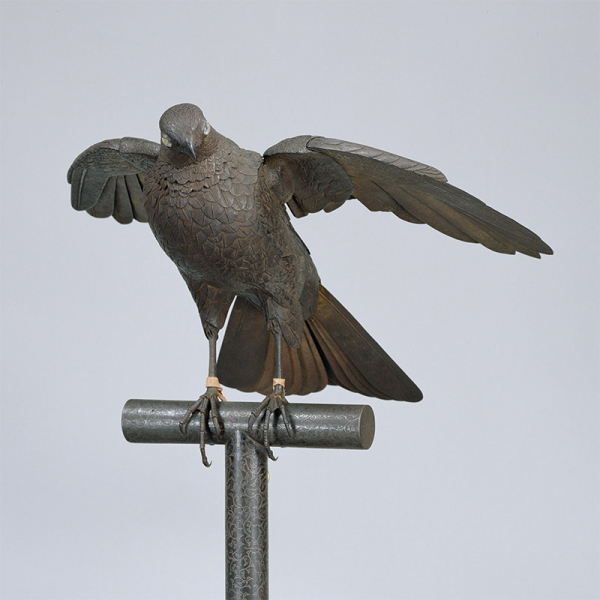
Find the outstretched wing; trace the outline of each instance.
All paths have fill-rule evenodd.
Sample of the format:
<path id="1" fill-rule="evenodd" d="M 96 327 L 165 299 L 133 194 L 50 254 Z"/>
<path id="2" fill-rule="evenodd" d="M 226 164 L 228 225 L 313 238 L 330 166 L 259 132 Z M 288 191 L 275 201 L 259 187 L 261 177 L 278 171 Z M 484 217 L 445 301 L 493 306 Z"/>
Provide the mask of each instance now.
<path id="1" fill-rule="evenodd" d="M 73 208 L 77 210 L 85 210 L 94 217 L 104 218 L 112 216 L 120 223 L 130 223 L 134 219 L 143 222 L 148 222 L 142 200 L 144 179 L 155 163 L 160 149 L 160 145 L 150 141 L 134 138 L 123 138 L 104 141 L 90 147 L 77 157 L 68 171 L 67 179 L 71 186 L 71 200 Z"/>
<path id="2" fill-rule="evenodd" d="M 426 223 L 445 234 L 463 241 L 479 243 L 496 252 L 511 254 L 518 252 L 538 258 L 543 254 L 553 254 L 552 249 L 530 230 L 488 206 L 473 196 L 449 184 L 445 176 L 435 168 L 380 150 L 340 140 L 309 136 L 301 136 L 285 140 L 267 150 L 263 170 L 265 180 L 286 202 L 295 216 L 300 217 L 322 210 L 328 212 L 340 207 L 347 200 L 356 198 L 372 211 L 388 211 L 405 220 L 414 223 Z"/>

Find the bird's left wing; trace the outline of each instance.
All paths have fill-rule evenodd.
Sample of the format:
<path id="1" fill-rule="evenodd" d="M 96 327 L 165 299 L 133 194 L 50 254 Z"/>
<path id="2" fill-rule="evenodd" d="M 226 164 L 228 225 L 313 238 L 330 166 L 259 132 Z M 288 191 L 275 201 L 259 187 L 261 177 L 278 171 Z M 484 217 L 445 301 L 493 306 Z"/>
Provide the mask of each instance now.
<path id="1" fill-rule="evenodd" d="M 322 210 L 328 212 L 340 207 L 347 199 L 356 198 L 372 211 L 388 211 L 405 220 L 414 223 L 426 223 L 445 234 L 463 241 L 479 243 L 496 252 L 511 254 L 518 252 L 539 258 L 541 254 L 552 254 L 552 249 L 530 230 L 485 204 L 473 196 L 449 184 L 445 176 L 433 167 L 370 147 L 340 140 L 309 136 L 300 136 L 282 141 L 265 152 L 262 178 L 288 206 L 296 218 Z"/>
<path id="2" fill-rule="evenodd" d="M 67 179 L 71 186 L 71 200 L 73 208 L 86 211 L 93 216 L 103 218 L 112 216 L 120 223 L 126 224 L 135 220 L 147 223 L 147 219 L 142 200 L 145 175 L 151 170 L 155 163 L 160 149 L 160 144 L 141 139 L 128 137 L 127 138 L 107 140 L 90 147 L 77 157 L 68 171 Z"/>

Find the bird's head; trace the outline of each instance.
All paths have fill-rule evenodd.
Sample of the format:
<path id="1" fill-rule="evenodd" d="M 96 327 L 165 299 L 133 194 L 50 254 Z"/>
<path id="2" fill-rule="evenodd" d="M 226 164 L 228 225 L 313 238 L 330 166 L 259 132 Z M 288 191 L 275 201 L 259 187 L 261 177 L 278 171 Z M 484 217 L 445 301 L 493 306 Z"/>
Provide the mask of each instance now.
<path id="1" fill-rule="evenodd" d="M 218 142 L 218 136 L 207 121 L 202 112 L 196 105 L 186 103 L 173 106 L 166 111 L 160 119 L 159 124 L 161 135 L 161 145 L 166 151 L 175 155 L 186 155 L 195 161 L 199 161 L 213 154 L 217 148 Z"/>

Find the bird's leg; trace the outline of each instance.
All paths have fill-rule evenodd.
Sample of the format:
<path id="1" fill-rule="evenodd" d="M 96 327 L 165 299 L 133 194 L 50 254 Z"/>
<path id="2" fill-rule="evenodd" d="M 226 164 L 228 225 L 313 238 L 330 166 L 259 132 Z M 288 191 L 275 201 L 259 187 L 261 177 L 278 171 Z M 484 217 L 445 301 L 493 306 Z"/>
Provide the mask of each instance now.
<path id="1" fill-rule="evenodd" d="M 205 442 L 208 414 L 210 412 L 217 436 L 221 436 L 223 429 L 219 420 L 218 409 L 218 403 L 225 400 L 217 377 L 216 362 L 216 349 L 218 334 L 217 330 L 207 325 L 205 325 L 205 332 L 209 341 L 209 366 L 208 375 L 206 383 L 207 389 L 205 393 L 192 405 L 188 409 L 179 424 L 181 432 L 186 435 L 189 423 L 196 412 L 200 412 L 200 448 L 203 464 L 208 467 L 210 466 L 206 455 Z"/>
<path id="2" fill-rule="evenodd" d="M 271 414 L 279 409 L 281 413 L 288 435 L 293 435 L 293 431 L 286 406 L 287 402 L 285 395 L 285 381 L 282 377 L 282 335 L 278 328 L 272 330 L 275 337 L 275 364 L 273 384 L 273 392 L 266 397 L 261 404 L 254 409 L 250 415 L 248 427 L 251 432 L 255 422 L 264 411 L 263 434 L 263 443 L 269 457 L 273 460 L 277 460 L 274 456 L 270 447 L 268 439 L 268 434 Z"/>

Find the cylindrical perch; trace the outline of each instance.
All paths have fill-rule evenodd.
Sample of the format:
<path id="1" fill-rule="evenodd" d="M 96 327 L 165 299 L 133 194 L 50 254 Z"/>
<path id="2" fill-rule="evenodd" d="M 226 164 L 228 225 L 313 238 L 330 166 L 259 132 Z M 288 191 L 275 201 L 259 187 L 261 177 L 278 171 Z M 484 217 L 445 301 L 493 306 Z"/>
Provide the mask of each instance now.
<path id="1" fill-rule="evenodd" d="M 369 449 L 373 441 L 375 430 L 375 421 L 372 407 L 364 405 L 305 404 L 290 402 L 287 406 L 294 431 L 292 436 L 288 435 L 281 417 L 277 412 L 270 417 L 269 441 L 272 446 L 350 449 Z M 193 401 L 142 400 L 131 399 L 125 404 L 122 415 L 122 428 L 125 438 L 131 443 L 178 443 L 199 444 L 200 418 L 197 414 L 190 422 L 187 435 L 183 435 L 179 429 L 179 422 Z M 207 444 L 223 444 L 234 431 L 248 432 L 248 419 L 251 412 L 258 404 L 247 402 L 225 402 L 219 404 L 219 416 L 224 426 L 225 434 L 222 440 L 216 437 L 212 420 L 208 418 L 207 431 Z M 262 443 L 262 422 L 258 422 L 253 430 L 253 437 Z"/>
<path id="2" fill-rule="evenodd" d="M 225 447 L 226 473 L 226 600 L 267 600 L 269 592 L 268 581 L 268 462 L 266 450 L 257 442 L 241 431 L 237 429 L 228 439 Z"/>
<path id="3" fill-rule="evenodd" d="M 226 472 L 226 600 L 268 600 L 268 527 L 267 454 L 263 444 L 264 421 L 258 421 L 252 431 L 248 432 L 248 421 L 252 411 L 259 404 L 246 402 L 224 402 L 219 404 L 219 417 L 226 433 L 219 439 L 216 435 L 212 418 L 207 418 L 207 444 L 225 444 Z M 278 411 L 271 415 L 268 431 L 269 443 L 273 446 L 342 449 L 368 449 L 374 440 L 375 424 L 373 411 L 369 405 L 337 405 L 289 403 L 287 407 L 293 430 L 290 436 Z M 122 415 L 122 430 L 127 441 L 137 443 L 179 443 L 198 444 L 200 439 L 200 415 L 195 415 L 189 423 L 187 434 L 181 434 L 179 423 L 193 401 L 141 400 L 129 400 L 124 407 Z"/>

